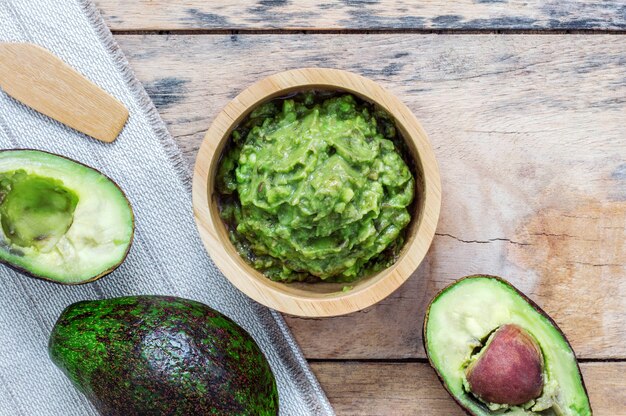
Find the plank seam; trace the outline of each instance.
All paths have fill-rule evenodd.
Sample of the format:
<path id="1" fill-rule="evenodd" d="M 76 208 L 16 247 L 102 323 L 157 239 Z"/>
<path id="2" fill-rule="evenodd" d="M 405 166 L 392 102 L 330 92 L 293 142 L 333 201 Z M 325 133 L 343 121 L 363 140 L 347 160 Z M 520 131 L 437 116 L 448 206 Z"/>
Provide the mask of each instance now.
<path id="1" fill-rule="evenodd" d="M 518 29 L 496 28 L 466 29 L 400 29 L 386 28 L 384 29 L 180 29 L 122 30 L 110 29 L 114 35 L 234 35 L 318 35 L 322 34 L 341 35 L 377 35 L 400 34 L 430 34 L 453 35 L 476 35 L 491 34 L 516 35 L 626 35 L 626 29 L 540 29 Z"/>
<path id="2" fill-rule="evenodd" d="M 309 358 L 306 360 L 310 363 L 335 363 L 374 364 L 405 364 L 410 363 L 429 364 L 429 360 L 426 358 L 399 358 L 397 359 L 375 358 L 353 359 L 329 358 Z M 578 363 L 619 363 L 626 362 L 626 358 L 578 358 Z"/>

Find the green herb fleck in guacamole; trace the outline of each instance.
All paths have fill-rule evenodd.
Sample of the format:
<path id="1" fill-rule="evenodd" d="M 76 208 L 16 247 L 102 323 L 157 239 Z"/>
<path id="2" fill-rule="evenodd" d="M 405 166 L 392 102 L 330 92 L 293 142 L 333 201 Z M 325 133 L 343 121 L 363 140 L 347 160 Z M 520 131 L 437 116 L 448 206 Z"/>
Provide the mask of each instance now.
<path id="1" fill-rule="evenodd" d="M 332 96 L 327 93 L 308 92 L 260 105 L 232 134 L 232 140 L 220 163 L 217 182 L 222 217 L 229 227 L 231 240 L 244 259 L 271 279 L 279 281 L 318 281 L 349 282 L 387 267 L 394 262 L 404 242 L 404 229 L 410 222 L 409 208 L 414 198 L 415 180 L 407 162 L 400 156 L 403 143 L 388 115 L 351 95 Z"/>

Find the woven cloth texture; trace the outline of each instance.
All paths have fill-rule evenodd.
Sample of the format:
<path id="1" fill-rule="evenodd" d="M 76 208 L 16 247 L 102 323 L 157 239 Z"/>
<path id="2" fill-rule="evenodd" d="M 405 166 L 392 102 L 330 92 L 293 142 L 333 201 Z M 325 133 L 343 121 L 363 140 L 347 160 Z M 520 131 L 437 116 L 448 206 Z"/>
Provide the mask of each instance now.
<path id="1" fill-rule="evenodd" d="M 203 302 L 231 317 L 253 336 L 269 360 L 278 382 L 281 415 L 333 415 L 332 409 L 280 315 L 250 300 L 234 288 L 222 275 L 208 257 L 198 236 L 192 214 L 189 169 L 146 93 L 133 74 L 94 5 L 84 0 L 0 0 L 0 42 L 30 42 L 43 46 L 121 101 L 130 111 L 129 121 L 116 141 L 111 144 L 102 143 L 80 134 L 32 110 L 0 91 L 0 148 L 33 148 L 61 154 L 96 168 L 117 182 L 130 200 L 136 217 L 136 230 L 133 245 L 125 262 L 112 274 L 96 282 L 80 286 L 62 286 L 21 275 L 0 265 L 0 415 L 78 416 L 98 414 L 89 402 L 51 362 L 47 352 L 48 336 L 61 311 L 70 304 L 81 300 L 143 294 L 175 295 Z"/>

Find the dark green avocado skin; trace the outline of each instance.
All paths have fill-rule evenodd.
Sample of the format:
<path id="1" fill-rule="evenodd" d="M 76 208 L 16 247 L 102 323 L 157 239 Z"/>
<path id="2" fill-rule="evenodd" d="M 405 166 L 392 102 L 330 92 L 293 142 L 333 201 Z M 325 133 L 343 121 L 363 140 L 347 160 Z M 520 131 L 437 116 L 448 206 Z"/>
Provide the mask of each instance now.
<path id="1" fill-rule="evenodd" d="M 63 311 L 53 329 L 49 343 L 49 353 L 52 360 L 88 398 L 102 415 L 112 416 L 155 415 L 278 415 L 278 394 L 275 380 L 267 360 L 251 336 L 231 320 L 202 303 L 175 297 L 153 296 L 132 296 L 104 300 L 79 302 L 71 305 Z"/>

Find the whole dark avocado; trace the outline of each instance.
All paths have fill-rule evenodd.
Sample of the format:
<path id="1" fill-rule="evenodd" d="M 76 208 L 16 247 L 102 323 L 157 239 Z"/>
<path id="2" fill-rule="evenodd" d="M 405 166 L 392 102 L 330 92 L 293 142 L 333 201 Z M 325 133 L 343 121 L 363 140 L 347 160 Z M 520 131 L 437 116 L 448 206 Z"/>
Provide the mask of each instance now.
<path id="1" fill-rule="evenodd" d="M 201 303 L 176 297 L 154 296 L 131 296 L 103 300 L 78 302 L 65 309 L 54 326 L 49 343 L 49 353 L 52 360 L 88 398 L 101 414 L 109 416 L 160 415 L 276 415 L 278 411 L 278 394 L 275 380 L 268 362 L 251 336 L 230 319 Z"/>

